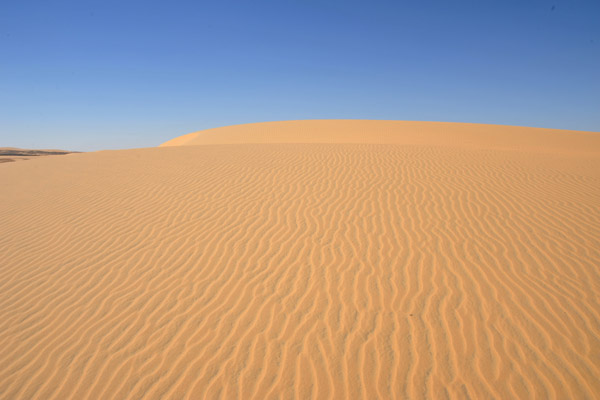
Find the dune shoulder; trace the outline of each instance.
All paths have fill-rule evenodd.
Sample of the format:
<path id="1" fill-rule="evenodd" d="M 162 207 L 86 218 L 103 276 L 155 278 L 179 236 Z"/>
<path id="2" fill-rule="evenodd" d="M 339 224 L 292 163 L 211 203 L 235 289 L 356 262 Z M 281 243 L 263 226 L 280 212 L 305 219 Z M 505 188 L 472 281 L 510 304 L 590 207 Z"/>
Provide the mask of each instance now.
<path id="1" fill-rule="evenodd" d="M 565 153 L 597 153 L 600 146 L 600 133 L 596 132 L 466 123 L 407 121 L 381 120 L 298 120 L 294 121 L 277 121 L 235 125 L 209 129 L 191 133 L 174 138 L 159 146 L 173 146 L 218 144 L 319 143 L 347 143 L 440 146 L 459 148 L 508 150 Z"/>

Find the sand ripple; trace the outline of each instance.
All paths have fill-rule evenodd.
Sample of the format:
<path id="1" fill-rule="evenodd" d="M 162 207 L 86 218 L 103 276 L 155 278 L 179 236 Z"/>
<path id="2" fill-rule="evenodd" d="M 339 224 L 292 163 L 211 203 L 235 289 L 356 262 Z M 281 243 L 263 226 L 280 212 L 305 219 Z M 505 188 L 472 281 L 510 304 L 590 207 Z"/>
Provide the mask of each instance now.
<path id="1" fill-rule="evenodd" d="M 242 398 L 247 399 L 498 398 L 593 399 L 600 393 L 600 181 L 598 159 L 512 151 L 392 144 L 251 144 L 175 147 L 80 154 L 1 165 L 0 172 L 0 372 L 0 399 Z"/>

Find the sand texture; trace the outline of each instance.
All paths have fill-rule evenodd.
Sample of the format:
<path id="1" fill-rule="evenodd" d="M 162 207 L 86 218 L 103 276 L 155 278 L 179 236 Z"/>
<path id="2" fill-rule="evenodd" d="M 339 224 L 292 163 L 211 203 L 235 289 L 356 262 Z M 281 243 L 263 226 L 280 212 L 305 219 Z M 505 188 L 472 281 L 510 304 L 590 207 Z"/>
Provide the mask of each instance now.
<path id="1" fill-rule="evenodd" d="M 482 125 L 378 121 L 297 121 L 236 126 L 186 135 L 157 148 L 74 154 L 0 165 L 0 399 L 596 399 L 600 397 L 600 133 Z"/>

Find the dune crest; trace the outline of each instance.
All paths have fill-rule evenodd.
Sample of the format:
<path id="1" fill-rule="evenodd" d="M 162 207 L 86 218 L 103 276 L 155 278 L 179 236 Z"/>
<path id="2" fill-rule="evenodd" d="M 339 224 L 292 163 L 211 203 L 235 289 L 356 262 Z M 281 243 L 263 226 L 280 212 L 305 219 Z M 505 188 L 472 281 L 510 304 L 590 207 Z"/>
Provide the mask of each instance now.
<path id="1" fill-rule="evenodd" d="M 223 128 L 182 136 L 158 148 L 74 154 L 0 166 L 0 349 L 0 398 L 13 399 L 310 399 L 506 399 L 519 398 L 594 399 L 600 392 L 600 140 L 596 133 L 455 124 L 383 122 L 379 131 L 369 121 L 316 123 L 311 121 Z"/>
<path id="2" fill-rule="evenodd" d="M 596 132 L 575 131 L 540 128 L 462 123 L 406 121 L 382 120 L 295 120 L 254 123 L 221 127 L 195 132 L 180 136 L 163 143 L 160 147 L 190 145 L 223 144 L 324 143 L 420 145 L 454 147 L 553 152 L 597 152 L 600 141 L 600 135 Z"/>

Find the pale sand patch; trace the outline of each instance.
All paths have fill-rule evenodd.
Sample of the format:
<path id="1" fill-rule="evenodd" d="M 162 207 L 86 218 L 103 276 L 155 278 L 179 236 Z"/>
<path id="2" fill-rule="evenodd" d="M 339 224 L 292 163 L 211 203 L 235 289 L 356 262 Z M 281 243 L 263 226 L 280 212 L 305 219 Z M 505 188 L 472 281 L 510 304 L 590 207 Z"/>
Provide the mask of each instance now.
<path id="1" fill-rule="evenodd" d="M 600 134 L 475 125 L 449 124 L 444 134 L 413 122 L 358 144 L 363 128 L 350 129 L 352 122 L 324 122 L 325 127 L 288 127 L 279 131 L 268 126 L 245 133 L 235 128 L 209 140 L 229 143 L 74 154 L 3 164 L 0 173 L 0 399 L 276 398 L 455 399 L 520 398 L 595 399 L 600 388 Z M 181 140 L 200 145 L 207 132 Z M 378 131 L 372 120 L 369 132 Z"/>

